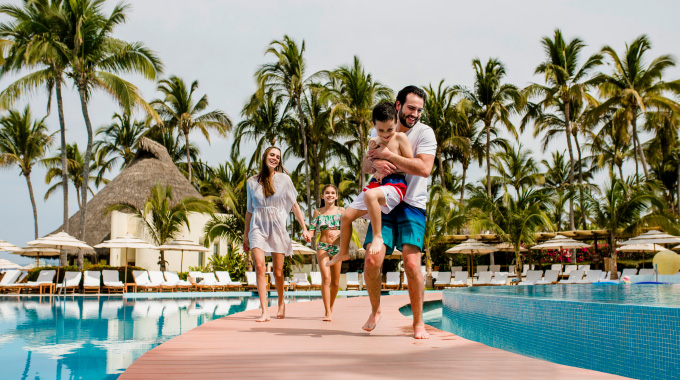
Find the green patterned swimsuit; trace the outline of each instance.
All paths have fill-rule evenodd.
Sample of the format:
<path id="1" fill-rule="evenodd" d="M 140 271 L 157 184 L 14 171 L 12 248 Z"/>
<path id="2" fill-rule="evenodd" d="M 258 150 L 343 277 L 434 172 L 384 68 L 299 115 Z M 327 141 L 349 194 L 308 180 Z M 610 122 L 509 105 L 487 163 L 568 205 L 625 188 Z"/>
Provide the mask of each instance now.
<path id="1" fill-rule="evenodd" d="M 310 228 L 308 229 L 311 231 L 338 230 L 340 227 L 340 213 L 336 214 L 328 215 L 322 215 L 319 209 L 319 215 L 312 219 Z M 339 253 L 339 245 L 334 245 L 319 241 L 317 248 L 321 250 L 325 250 L 331 257 L 338 253 Z"/>

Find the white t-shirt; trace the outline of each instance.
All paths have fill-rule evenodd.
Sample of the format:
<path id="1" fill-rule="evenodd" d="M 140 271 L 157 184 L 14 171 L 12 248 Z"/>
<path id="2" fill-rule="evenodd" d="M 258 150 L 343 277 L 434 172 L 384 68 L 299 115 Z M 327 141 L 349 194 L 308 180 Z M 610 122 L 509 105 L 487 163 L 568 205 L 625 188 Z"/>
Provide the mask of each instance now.
<path id="1" fill-rule="evenodd" d="M 410 129 L 405 132 L 413 149 L 413 156 L 416 157 L 421 154 L 425 154 L 435 156 L 437 147 L 437 142 L 434 132 L 431 127 L 419 122 Z M 425 209 L 428 198 L 427 186 L 428 178 L 410 174 L 405 175 L 407 183 L 407 190 L 403 201 L 414 207 Z M 371 137 L 375 137 L 378 135 L 374 127 Z"/>

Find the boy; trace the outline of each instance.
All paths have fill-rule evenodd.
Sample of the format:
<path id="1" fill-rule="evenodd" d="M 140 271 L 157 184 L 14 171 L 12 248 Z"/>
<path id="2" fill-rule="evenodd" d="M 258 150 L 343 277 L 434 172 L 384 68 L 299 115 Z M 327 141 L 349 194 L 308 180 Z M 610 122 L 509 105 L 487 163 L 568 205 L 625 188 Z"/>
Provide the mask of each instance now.
<path id="1" fill-rule="evenodd" d="M 403 200 L 407 186 L 405 178 L 403 173 L 396 173 L 384 177 L 378 174 L 371 167 L 370 172 L 375 175 L 352 204 L 341 214 L 340 252 L 332 258 L 326 265 L 331 266 L 338 262 L 349 259 L 348 249 L 352 231 L 352 222 L 358 218 L 367 215 L 371 222 L 373 237 L 373 243 L 368 254 L 378 254 L 383 243 L 382 234 L 381 212 L 387 214 Z M 397 124 L 397 110 L 393 104 L 386 102 L 381 102 L 373 109 L 372 118 L 377 135 L 369 141 L 369 151 L 374 150 L 380 151 L 386 148 L 406 158 L 413 158 L 413 151 L 407 136 L 402 132 L 396 132 Z"/>

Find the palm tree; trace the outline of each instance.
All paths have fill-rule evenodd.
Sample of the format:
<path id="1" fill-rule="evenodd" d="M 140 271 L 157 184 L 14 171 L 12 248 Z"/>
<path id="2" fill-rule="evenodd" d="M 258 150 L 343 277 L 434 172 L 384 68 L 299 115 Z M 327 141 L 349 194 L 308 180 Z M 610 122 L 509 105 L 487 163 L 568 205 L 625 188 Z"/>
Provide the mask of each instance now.
<path id="1" fill-rule="evenodd" d="M 129 203 L 118 203 L 107 208 L 107 212 L 118 211 L 132 214 L 140 221 L 157 246 L 161 246 L 169 241 L 180 237 L 184 226 L 189 230 L 190 226 L 188 217 L 190 213 L 212 213 L 213 207 L 209 201 L 192 197 L 187 197 L 178 201 L 174 201 L 172 187 L 157 183 L 150 190 L 149 196 L 141 209 Z M 160 271 L 166 271 L 166 263 L 163 250 L 161 250 L 159 259 Z"/>
<path id="2" fill-rule="evenodd" d="M 265 54 L 270 54 L 275 57 L 275 61 L 263 65 L 257 70 L 256 75 L 258 85 L 258 98 L 262 99 L 265 92 L 270 89 L 275 93 L 284 97 L 288 102 L 286 109 L 295 110 L 300 131 L 303 153 L 302 157 L 304 162 L 305 172 L 305 178 L 306 202 L 308 206 L 308 214 L 311 221 L 312 213 L 311 199 L 306 126 L 304 122 L 304 114 L 302 108 L 302 97 L 314 78 L 306 76 L 306 63 L 303 56 L 305 48 L 304 39 L 300 46 L 286 34 L 282 40 L 275 40 L 271 42 Z"/>
<path id="3" fill-rule="evenodd" d="M 573 191 L 568 185 L 570 168 L 568 163 L 565 160 L 565 152 L 552 152 L 551 156 L 552 160 L 543 159 L 541 162 L 546 169 L 544 176 L 545 180 L 543 186 L 550 191 L 551 201 L 554 206 L 553 211 L 554 228 L 557 232 L 562 230 L 562 216 L 566 204 L 573 195 Z"/>
<path id="4" fill-rule="evenodd" d="M 100 140 L 95 141 L 93 148 L 97 153 L 97 160 L 101 162 L 103 167 L 110 169 L 120 162 L 120 169 L 127 167 L 135 157 L 135 150 L 140 139 L 147 130 L 147 122 L 136 120 L 129 114 L 122 114 L 114 113 L 113 117 L 113 122 L 107 126 L 100 127 L 95 134 L 102 137 Z"/>
<path id="5" fill-rule="evenodd" d="M 393 95 L 392 90 L 382 84 L 374 80 L 371 74 L 366 72 L 359 59 L 356 55 L 351 66 L 341 66 L 331 72 L 327 72 L 331 82 L 329 86 L 334 95 L 331 123 L 339 132 L 358 141 L 359 163 L 363 163 L 372 124 L 372 109 L 379 101 L 391 99 Z M 366 177 L 360 170 L 358 174 L 360 188 L 364 187 Z"/>
<path id="6" fill-rule="evenodd" d="M 129 113 L 135 106 L 139 106 L 151 115 L 157 116 L 149 104 L 145 102 L 136 86 L 115 74 L 122 73 L 131 73 L 140 74 L 147 79 L 154 80 L 162 70 L 162 63 L 155 53 L 139 42 L 130 43 L 111 37 L 115 27 L 127 21 L 128 4 L 117 4 L 108 16 L 103 14 L 104 0 L 71 0 L 63 3 L 68 29 L 64 44 L 67 49 L 70 71 L 65 74 L 73 81 L 78 91 L 83 115 L 87 131 L 88 141 L 85 156 L 84 172 L 88 174 L 93 146 L 93 131 L 88 109 L 88 105 L 94 90 L 98 89 L 103 90 L 119 102 L 124 111 Z M 82 191 L 82 208 L 80 218 L 80 237 L 85 236 L 85 224 L 87 212 L 87 191 Z M 85 175 L 83 188 L 88 188 L 88 179 Z"/>
<path id="7" fill-rule="evenodd" d="M 26 180 L 33 211 L 34 221 L 34 233 L 36 240 L 39 236 L 37 208 L 35 201 L 31 178 L 33 168 L 44 156 L 52 142 L 52 136 L 48 134 L 48 129 L 44 122 L 44 118 L 39 120 L 34 120 L 29 106 L 26 106 L 23 112 L 10 110 L 8 115 L 0 118 L 0 167 L 9 167 L 16 164 L 20 170 L 20 174 L 24 176 Z"/>
<path id="8" fill-rule="evenodd" d="M 492 163 L 492 167 L 498 174 L 495 180 L 504 186 L 507 193 L 507 185 L 512 186 L 515 190 L 518 197 L 521 190 L 534 187 L 541 184 L 544 180 L 544 175 L 539 172 L 539 168 L 537 163 L 531 156 L 531 150 L 523 148 L 521 143 L 517 148 L 513 147 L 507 147 L 502 151 L 496 154 Z"/>
<path id="9" fill-rule="evenodd" d="M 27 69 L 38 69 L 6 87 L 0 94 L 0 106 L 5 109 L 9 107 L 25 93 L 30 93 L 44 86 L 48 93 L 48 99 L 47 110 L 50 111 L 52 89 L 55 90 L 61 139 L 60 143 L 62 152 L 61 163 L 62 174 L 66 177 L 67 170 L 66 141 L 66 134 L 61 87 L 64 79 L 64 73 L 68 65 L 67 53 L 62 47 L 63 39 L 66 34 L 66 23 L 61 0 L 36 0 L 24 2 L 23 7 L 8 5 L 0 5 L 0 12 L 9 16 L 13 21 L 0 24 L 0 38 L 9 38 L 10 42 L 6 57 L 0 70 L 4 73 L 12 71 L 18 72 Z M 64 181 L 62 185 L 63 195 L 63 222 L 65 230 L 69 230 L 68 182 Z M 3 40 L 3 47 L 7 41 Z"/>
<path id="10" fill-rule="evenodd" d="M 602 56 L 598 54 L 590 56 L 582 66 L 578 67 L 580 53 L 586 45 L 577 37 L 566 43 L 560 30 L 556 28 L 552 39 L 546 36 L 542 38 L 541 43 L 545 52 L 546 60 L 535 68 L 535 74 L 543 75 L 546 85 L 532 84 L 523 90 L 527 97 L 540 96 L 541 100 L 534 107 L 530 106 L 529 111 L 522 125 L 523 130 L 527 120 L 534 119 L 534 136 L 547 131 L 544 140 L 544 147 L 559 133 L 565 133 L 570 161 L 569 185 L 574 187 L 575 163 L 571 139 L 579 129 L 574 130 L 574 113 L 581 109 L 585 100 L 596 102 L 587 93 L 587 89 L 592 85 L 592 81 L 587 80 L 591 71 L 602 63 Z M 570 229 L 575 230 L 573 206 L 573 200 L 569 199 L 569 207 Z"/>
<path id="11" fill-rule="evenodd" d="M 184 143 L 180 135 L 174 133 L 174 131 L 165 128 L 161 125 L 153 125 L 145 134 L 145 136 L 162 145 L 168 152 L 173 162 L 182 172 L 186 174 L 188 170 L 184 170 L 185 163 L 182 161 L 186 159 L 186 151 L 188 146 L 190 157 L 192 162 L 196 162 L 200 153 L 198 148 L 194 143 L 188 144 Z"/>
<path id="12" fill-rule="evenodd" d="M 194 81 L 188 87 L 182 79 L 176 76 L 171 76 L 170 78 L 159 81 L 158 90 L 164 94 L 165 98 L 156 100 L 151 103 L 157 111 L 167 129 L 177 129 L 183 133 L 185 145 L 189 179 L 193 184 L 191 168 L 190 144 L 189 135 L 192 130 L 199 130 L 204 136 L 210 143 L 210 130 L 217 131 L 220 136 L 225 136 L 232 126 L 230 118 L 221 110 L 215 110 L 201 114 L 208 106 L 208 98 L 206 94 L 199 98 L 195 92 L 198 88 L 198 81 Z"/>
<path id="13" fill-rule="evenodd" d="M 514 249 L 516 264 L 516 273 L 522 273 L 522 260 L 520 252 L 522 245 L 534 243 L 536 232 L 543 230 L 550 229 L 551 225 L 548 215 L 550 207 L 550 200 L 546 193 L 541 190 L 527 189 L 522 191 L 515 197 L 506 192 L 498 199 L 489 197 L 478 191 L 469 199 L 469 206 L 471 210 L 474 231 L 489 230 L 497 234 L 502 241 L 512 244 Z"/>
<path id="14" fill-rule="evenodd" d="M 487 186 L 487 195 L 491 197 L 491 160 L 490 156 L 491 144 L 491 135 L 496 133 L 496 126 L 498 122 L 502 123 L 515 138 L 519 137 L 516 130 L 509 117 L 518 109 L 523 107 L 524 100 L 517 87 L 511 84 L 503 84 L 502 81 L 506 74 L 505 68 L 501 62 L 495 59 L 491 58 L 484 67 L 479 59 L 474 59 L 472 65 L 476 72 L 474 90 L 469 90 L 459 86 L 456 87 L 472 104 L 484 124 L 486 136 L 486 144 L 485 149 L 487 172 L 486 180 Z"/>
<path id="15" fill-rule="evenodd" d="M 662 55 L 654 59 L 646 66 L 645 55 L 652 47 L 651 43 L 646 35 L 641 35 L 630 44 L 626 46 L 624 54 L 621 58 L 611 46 L 603 46 L 602 53 L 607 56 L 614 66 L 614 72 L 610 75 L 602 74 L 596 78 L 601 95 L 606 99 L 600 106 L 595 109 L 594 115 L 598 116 L 607 112 L 610 108 L 619 107 L 626 124 L 630 126 L 633 143 L 636 171 L 638 170 L 638 155 L 645 175 L 649 175 L 646 159 L 639 139 L 637 122 L 641 112 L 646 114 L 649 109 L 671 111 L 676 113 L 680 112 L 680 104 L 666 95 L 670 93 L 676 94 L 680 93 L 680 80 L 666 82 L 662 80 L 664 71 L 676 65 L 673 57 L 669 55 Z"/>

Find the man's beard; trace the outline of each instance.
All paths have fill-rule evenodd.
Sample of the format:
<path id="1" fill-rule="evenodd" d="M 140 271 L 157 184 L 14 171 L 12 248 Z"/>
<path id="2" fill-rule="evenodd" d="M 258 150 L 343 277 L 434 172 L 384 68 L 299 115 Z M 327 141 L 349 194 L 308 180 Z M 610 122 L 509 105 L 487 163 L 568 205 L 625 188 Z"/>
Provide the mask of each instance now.
<path id="1" fill-rule="evenodd" d="M 398 114 L 399 120 L 402 125 L 410 129 L 411 128 L 417 123 L 419 119 L 417 117 L 415 120 L 412 126 L 407 123 L 407 118 L 406 116 L 403 112 L 399 111 Z"/>

